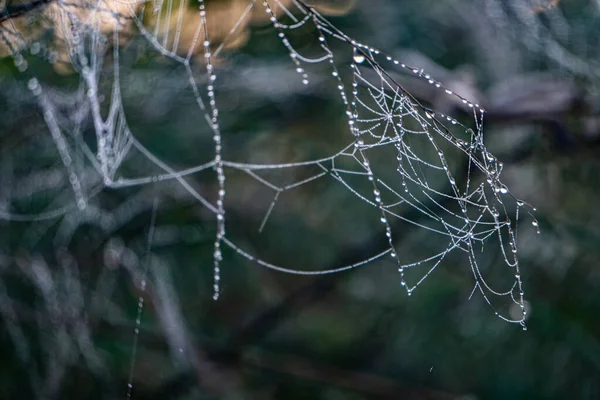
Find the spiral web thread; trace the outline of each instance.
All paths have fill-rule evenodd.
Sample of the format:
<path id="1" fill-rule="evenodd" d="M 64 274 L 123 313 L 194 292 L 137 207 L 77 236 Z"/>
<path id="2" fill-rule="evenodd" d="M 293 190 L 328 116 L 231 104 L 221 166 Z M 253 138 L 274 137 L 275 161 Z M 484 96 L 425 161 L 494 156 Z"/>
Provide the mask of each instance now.
<path id="1" fill-rule="evenodd" d="M 267 268 L 298 275 L 330 274 L 364 266 L 385 258 L 394 262 L 399 270 L 399 284 L 410 294 L 450 255 L 457 252 L 466 256 L 474 278 L 473 292 L 479 292 L 499 318 L 525 326 L 525 306 L 517 252 L 517 229 L 520 209 L 526 211 L 537 225 L 528 205 L 514 197 L 500 179 L 503 165 L 486 148 L 483 141 L 484 109 L 446 88 L 422 69 L 409 66 L 377 49 L 353 40 L 330 23 L 315 9 L 303 1 L 249 1 L 229 33 L 216 41 L 211 41 L 207 8 L 202 0 L 198 4 L 195 32 L 186 52 L 182 50 L 181 33 L 185 27 L 183 15 L 192 5 L 186 1 L 156 0 L 143 2 L 98 1 L 79 4 L 63 1 L 34 3 L 28 10 L 38 15 L 63 36 L 71 66 L 80 77 L 80 87 L 73 93 L 67 94 L 43 85 L 28 69 L 24 53 L 56 63 L 58 55 L 39 41 L 28 39 L 4 10 L 0 30 L 0 39 L 12 54 L 15 66 L 26 78 L 28 90 L 42 111 L 47 129 L 60 155 L 74 201 L 38 214 L 18 214 L 6 209 L 0 211 L 2 217 L 9 220 L 42 222 L 61 218 L 74 211 L 98 217 L 104 214 L 90 202 L 102 190 L 176 182 L 215 217 L 216 229 L 213 258 L 215 301 L 219 296 L 224 246 L 240 256 Z M 291 163 L 259 164 L 225 159 L 218 106 L 219 74 L 213 60 L 224 52 L 228 42 L 255 12 L 265 13 L 281 43 L 288 50 L 292 65 L 304 85 L 311 85 L 311 68 L 324 68 L 338 92 L 347 123 L 347 144 L 328 157 Z M 273 264 L 252 254 L 227 234 L 227 211 L 225 207 L 227 177 L 233 171 L 242 172 L 273 192 L 273 199 L 265 213 L 259 231 L 268 226 L 271 214 L 281 196 L 313 182 L 327 179 L 346 188 L 349 194 L 369 208 L 377 210 L 387 249 L 354 264 L 326 270 L 299 270 Z M 189 87 L 213 137 L 214 151 L 212 161 L 183 170 L 176 170 L 147 149 L 130 129 L 122 103 L 120 81 L 120 44 L 133 33 L 141 36 L 156 54 L 182 66 L 186 73 L 181 78 Z M 426 81 L 437 89 L 440 94 L 465 105 L 472 113 L 472 128 L 421 103 L 404 90 L 391 71 Z M 445 239 L 446 245 L 439 251 L 419 260 L 407 262 L 397 247 L 398 223 Z M 476 254 L 489 241 L 497 245 L 512 282 L 499 291 L 487 283 Z M 120 167 L 134 151 L 163 172 L 130 179 L 120 174 Z M 263 173 L 314 167 L 319 171 L 311 176 L 286 185 L 273 184 Z M 216 202 L 186 181 L 189 176 L 213 170 L 216 177 Z M 97 143 L 95 152 L 83 142 L 69 140 L 87 119 L 92 121 Z M 506 296 L 523 310 L 520 318 L 511 318 L 495 310 L 493 299 Z M 107 109 L 100 104 L 98 84 L 107 69 L 112 71 L 112 89 Z M 294 46 L 294 35 L 314 35 L 314 43 L 308 55 Z M 83 157 L 93 168 L 96 178 L 76 167 L 75 157 Z M 74 228 L 66 224 L 61 231 L 66 239 Z M 143 308 L 143 297 L 139 297 L 137 325 Z M 381 171 L 381 155 L 392 155 Z M 458 158 L 466 160 L 458 171 L 454 160 Z M 419 271 L 416 279 L 406 278 L 411 271 Z M 147 24 L 147 14 L 153 15 L 155 25 Z M 64 115 L 65 103 L 75 111 Z M 105 55 L 112 53 L 112 62 L 105 62 Z M 175 20 L 175 29 L 170 29 L 169 21 Z"/>

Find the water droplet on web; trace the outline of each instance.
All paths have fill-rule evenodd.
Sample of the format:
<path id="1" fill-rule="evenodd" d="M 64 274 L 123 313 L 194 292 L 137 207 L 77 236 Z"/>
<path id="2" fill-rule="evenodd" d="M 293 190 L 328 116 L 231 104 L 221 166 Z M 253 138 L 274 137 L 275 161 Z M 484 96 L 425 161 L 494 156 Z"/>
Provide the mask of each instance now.
<path id="1" fill-rule="evenodd" d="M 365 61 L 365 56 L 361 53 L 355 48 L 354 49 L 354 53 L 353 58 L 355 63 L 361 64 L 362 63 Z"/>
<path id="2" fill-rule="evenodd" d="M 36 90 L 39 89 L 39 83 L 37 79 L 35 78 L 31 78 L 28 82 L 28 89 L 35 93 Z"/>
<path id="3" fill-rule="evenodd" d="M 30 49 L 30 53 L 33 55 L 35 55 L 39 53 L 41 47 L 39 42 L 35 42 L 31 45 Z"/>
<path id="4" fill-rule="evenodd" d="M 17 54 L 14 58 L 13 62 L 15 66 L 15 67 L 19 67 L 24 61 L 24 59 L 22 55 L 21 54 Z"/>
<path id="5" fill-rule="evenodd" d="M 77 202 L 77 206 L 79 210 L 84 210 L 87 206 L 87 202 L 83 199 L 79 199 Z"/>

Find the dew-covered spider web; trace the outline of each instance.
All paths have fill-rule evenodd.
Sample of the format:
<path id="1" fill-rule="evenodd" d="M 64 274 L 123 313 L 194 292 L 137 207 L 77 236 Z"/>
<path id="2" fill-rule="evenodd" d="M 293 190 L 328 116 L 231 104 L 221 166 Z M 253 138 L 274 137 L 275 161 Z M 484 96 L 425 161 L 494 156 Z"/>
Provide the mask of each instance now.
<path id="1" fill-rule="evenodd" d="M 0 14 L 0 51 L 12 61 L 2 67 L 13 75 L 0 83 L 10 109 L 13 126 L 29 123 L 30 132 L 2 132 L 7 149 L 2 168 L 4 192 L 0 200 L 0 216 L 11 224 L 27 224 L 21 236 L 10 240 L 38 247 L 50 242 L 59 268 L 49 268 L 50 261 L 16 255 L 2 268 L 21 268 L 55 313 L 63 303 L 53 283 L 61 273 L 71 294 L 79 290 L 79 271 L 67 250 L 74 240 L 95 240 L 77 237 L 82 224 L 99 227 L 106 266 L 122 265 L 139 293 L 134 339 L 137 343 L 147 289 L 163 299 L 174 298 L 166 269 L 153 249 L 171 241 L 193 240 L 206 234 L 178 229 L 186 220 L 165 224 L 173 201 L 185 203 L 199 220 L 211 224 L 209 258 L 190 264 L 212 271 L 212 297 L 226 296 L 227 274 L 239 274 L 244 262 L 295 275 L 323 275 L 376 265 L 397 269 L 397 287 L 410 295 L 440 267 L 461 265 L 472 277 L 472 296 L 487 303 L 499 318 L 525 326 L 525 305 L 517 248 L 517 227 L 524 212 L 531 222 L 530 206 L 514 197 L 501 180 L 503 164 L 484 147 L 485 109 L 448 89 L 425 71 L 350 37 L 329 22 L 327 2 L 288 0 L 213 2 L 182 0 L 124 1 L 35 1 L 4 2 Z M 425 80 L 439 94 L 469 110 L 470 118 L 443 115 L 405 91 L 402 84 L 413 79 Z M 168 310 L 172 319 L 165 323 L 169 345 L 184 351 L 185 336 L 175 328 L 182 317 L 166 299 L 153 306 Z M 145 226 L 147 234 L 135 252 L 114 234 L 132 221 Z M 306 96 L 336 101 L 337 115 L 322 115 L 302 104 Z M 81 327 L 75 337 L 89 365 L 101 363 L 90 343 L 90 332 Z M 345 259 L 339 255 L 372 239 L 371 252 L 334 266 L 327 261 Z M 289 53 L 289 60 L 266 73 L 257 54 L 268 63 L 274 51 Z M 14 313 L 7 302 L 1 314 L 10 320 L 14 343 L 24 343 L 19 323 L 8 317 Z M 50 392 L 58 380 L 48 377 L 39 394 Z M 292 108 L 281 105 L 287 92 L 296 93 Z M 343 125 L 319 130 L 319 126 L 336 117 Z M 235 119 L 242 113 L 253 113 L 252 126 Z M 134 343 L 129 384 L 130 397 L 136 357 Z M 151 222 L 137 218 L 143 211 L 152 214 Z M 252 108 L 259 99 L 268 99 L 264 108 Z M 278 123 L 269 126 L 268 116 L 279 115 Z M 84 300 L 70 312 L 79 315 Z M 0 287 L 0 294 L 8 299 L 8 289 Z M 15 161 L 27 158 L 27 168 Z M 523 312 L 509 312 L 515 306 Z"/>

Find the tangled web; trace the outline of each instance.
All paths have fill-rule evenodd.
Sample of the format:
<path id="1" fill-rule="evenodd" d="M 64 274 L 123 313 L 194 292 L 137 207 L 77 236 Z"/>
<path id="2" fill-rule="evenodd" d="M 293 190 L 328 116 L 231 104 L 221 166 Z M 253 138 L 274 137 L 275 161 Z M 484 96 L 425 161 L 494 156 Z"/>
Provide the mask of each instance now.
<path id="1" fill-rule="evenodd" d="M 474 279 L 473 294 L 479 293 L 500 319 L 525 325 L 525 308 L 517 249 L 517 231 L 520 209 L 529 214 L 531 207 L 514 197 L 500 179 L 503 165 L 484 145 L 484 108 L 449 90 L 428 73 L 349 37 L 323 17 L 319 9 L 302 0 L 237 1 L 236 19 L 226 27 L 213 25 L 210 3 L 181 0 L 125 1 L 104 0 L 81 2 L 39 0 L 7 6 L 0 14 L 1 49 L 12 57 L 20 86 L 9 90 L 20 91 L 25 84 L 28 102 L 42 110 L 45 131 L 50 135 L 63 168 L 31 180 L 31 192 L 54 190 L 43 211 L 23 212 L 14 196 L 4 200 L 0 214 L 6 220 L 36 222 L 30 237 L 41 237 L 52 221 L 62 220 L 53 244 L 65 247 L 79 224 L 97 221 L 110 231 L 139 213 L 133 206 L 108 213 L 94 200 L 101 192 L 152 186 L 173 190 L 173 182 L 203 208 L 202 217 L 214 219 L 216 230 L 212 251 L 214 300 L 221 294 L 221 275 L 226 258 L 241 257 L 267 268 L 298 275 L 329 274 L 366 266 L 376 262 L 392 263 L 398 270 L 398 285 L 411 294 L 443 261 L 462 259 L 469 267 Z M 269 25 L 269 31 L 289 53 L 288 68 L 296 72 L 283 83 L 334 91 L 346 124 L 343 137 L 326 138 L 329 154 L 301 153 L 309 156 L 289 162 L 275 152 L 235 153 L 232 143 L 241 140 L 224 121 L 234 110 L 220 111 L 220 85 L 226 94 L 235 90 L 221 66 L 229 48 L 236 47 L 255 21 Z M 246 184 L 269 194 L 270 201 L 259 207 L 263 215 L 255 231 L 257 235 L 277 227 L 277 214 L 288 206 L 333 209 L 324 219 L 332 231 L 354 229 L 358 239 L 365 226 L 378 231 L 382 251 L 364 255 L 362 261 L 327 269 L 300 269 L 274 263 L 254 249 L 228 222 L 237 216 L 228 208 L 243 191 Z M 125 101 L 134 89 L 125 76 L 135 62 L 162 63 L 174 71 L 169 78 L 192 96 L 197 115 L 192 115 L 199 133 L 198 158 L 190 167 L 180 168 L 162 159 L 161 152 L 144 143 L 145 132 L 133 132 Z M 468 121 L 441 114 L 403 90 L 402 79 L 426 80 L 440 94 L 463 106 L 472 115 Z M 298 206 L 317 187 L 343 187 L 344 202 L 332 195 Z M 41 62 L 64 74 L 65 85 L 48 85 L 35 66 Z M 483 251 L 496 251 L 506 268 L 492 268 L 478 259 Z M 505 298 L 523 310 L 519 318 L 510 317 L 496 302 Z M 154 220 L 158 211 L 158 203 L 137 197 L 138 208 L 152 207 Z M 134 274 L 142 278 L 141 291 L 147 290 L 143 267 Z M 353 203 L 353 216 L 344 215 L 345 204 Z M 150 251 L 153 233 L 151 228 L 146 251 Z M 140 296 L 137 324 L 144 305 Z M 64 186 L 56 175 L 68 177 Z M 92 131 L 92 141 L 84 134 Z"/>

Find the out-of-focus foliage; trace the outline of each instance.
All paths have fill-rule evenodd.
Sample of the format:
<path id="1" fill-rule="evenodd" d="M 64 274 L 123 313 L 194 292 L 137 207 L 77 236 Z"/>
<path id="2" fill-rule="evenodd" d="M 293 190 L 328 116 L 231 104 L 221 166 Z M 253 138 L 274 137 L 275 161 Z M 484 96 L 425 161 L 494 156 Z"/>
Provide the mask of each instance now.
<path id="1" fill-rule="evenodd" d="M 58 219 L 45 214 L 71 199 L 59 154 L 36 103 L 20 94 L 27 85 L 12 56 L 0 62 L 0 217 L 0 280 L 0 398 L 87 398 L 126 397 L 130 380 L 134 399 L 242 398 L 327 399 L 395 398 L 432 399 L 598 398 L 600 394 L 600 297 L 600 213 L 596 205 L 600 192 L 599 52 L 600 5 L 599 1 L 390 0 L 322 1 L 316 5 L 335 25 L 353 37 L 389 52 L 399 60 L 422 68 L 455 92 L 485 107 L 485 142 L 504 164 L 504 177 L 513 194 L 536 206 L 541 235 L 529 221 L 519 228 L 519 254 L 528 308 L 528 331 L 499 320 L 480 297 L 469 298 L 474 280 L 463 260 L 451 260 L 432 274 L 410 298 L 400 286 L 396 269 L 386 263 L 323 277 L 290 276 L 264 269 L 230 253 L 223 266 L 221 299 L 212 301 L 214 218 L 176 182 L 160 190 L 152 185 L 101 191 L 82 216 L 74 208 Z M 309 85 L 303 85 L 265 14 L 252 8 L 253 15 L 221 49 L 214 62 L 219 75 L 217 89 L 226 156 L 259 163 L 313 159 L 336 147 L 348 128 L 329 76 L 313 74 Z M 303 270 L 313 265 L 338 266 L 362 258 L 376 247 L 357 210 L 343 200 L 342 188 L 317 185 L 280 206 L 272 219 L 282 227 L 276 234 L 256 232 L 273 197 L 242 174 L 231 177 L 226 206 L 231 229 L 254 251 Z M 122 41 L 121 92 L 130 127 L 152 153 L 185 169 L 213 157 L 212 137 L 196 128 L 203 123 L 193 96 L 178 77 L 182 70 L 164 58 L 149 55 L 121 6 L 108 12 L 107 33 L 120 21 L 132 39 Z M 74 40 L 59 31 L 40 57 L 31 50 L 23 52 L 30 69 L 49 86 L 76 91 L 79 84 L 62 41 Z M 413 96 L 468 125 L 472 119 L 469 108 L 431 90 L 430 84 L 398 74 L 397 79 Z M 41 12 L 50 13 L 45 23 L 66 17 L 51 4 L 2 22 L 5 37 L 0 51 L 5 55 L 23 39 L 13 32 L 35 36 L 46 30 L 26 19 Z M 207 1 L 210 38 L 226 37 L 248 1 Z M 183 34 L 174 52 L 193 47 L 196 9 L 179 23 Z M 436 248 L 413 230 L 396 239 L 399 249 Z M 189 184 L 198 191 L 215 192 L 213 170 L 191 175 Z M 69 128 L 94 149 L 94 132 L 85 120 Z M 132 175 L 142 175 L 153 166 L 135 157 L 121 167 Z M 134 6 L 149 30 L 156 26 L 150 4 Z M 102 182 L 92 173 L 81 183 L 93 194 Z M 481 255 L 490 267 L 503 257 L 497 250 Z M 150 290 L 144 290 L 138 265 L 146 265 Z M 200 47 L 193 55 L 195 69 L 205 68 Z M 63 98 L 58 113 L 70 114 L 70 98 Z M 19 7 L 27 1 L 6 1 L 0 7 Z M 73 153 L 75 169 L 87 155 Z M 137 325 L 139 297 L 146 302 Z"/>

